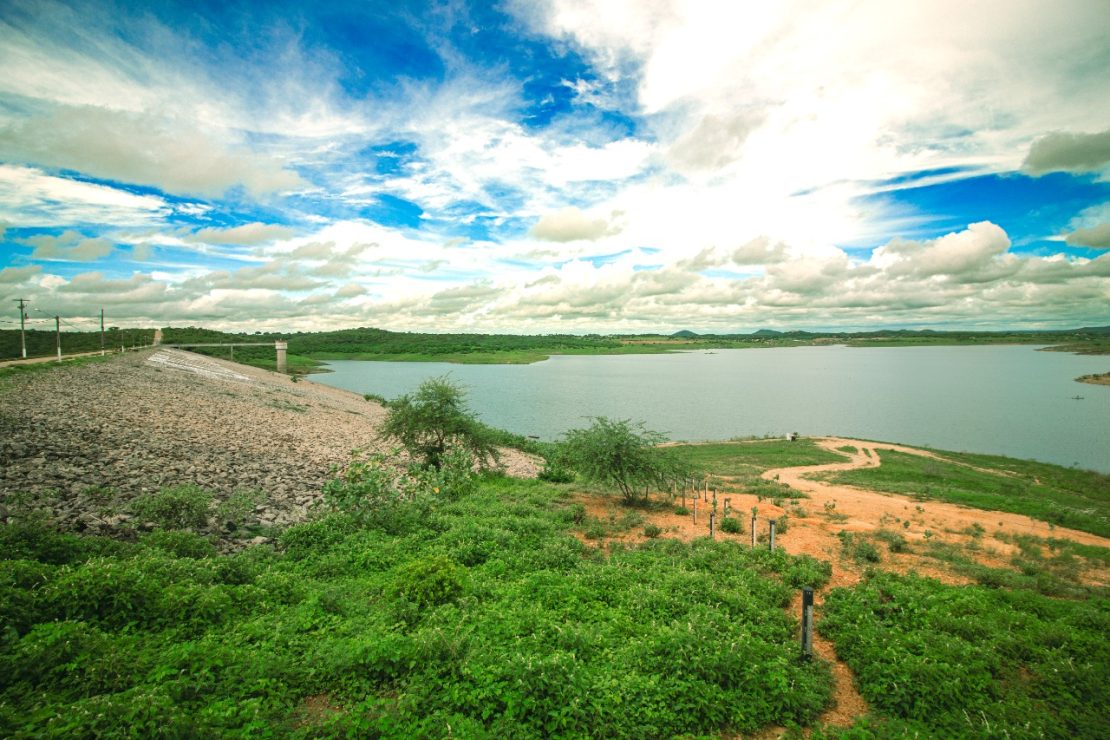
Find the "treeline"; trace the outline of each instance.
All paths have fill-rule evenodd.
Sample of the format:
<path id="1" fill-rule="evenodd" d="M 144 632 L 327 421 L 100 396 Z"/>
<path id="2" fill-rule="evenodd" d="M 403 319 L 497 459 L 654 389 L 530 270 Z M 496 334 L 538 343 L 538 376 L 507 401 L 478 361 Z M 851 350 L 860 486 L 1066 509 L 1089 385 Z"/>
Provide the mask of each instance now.
<path id="1" fill-rule="evenodd" d="M 169 344 L 221 342 L 271 342 L 277 339 L 288 340 L 290 357 L 324 359 L 355 357 L 364 358 L 419 355 L 432 357 L 503 353 L 556 353 L 564 351 L 604 351 L 622 347 L 621 340 L 593 335 L 580 336 L 564 335 L 433 334 L 429 333 L 405 333 L 365 327 L 338 331 L 278 333 L 267 332 L 243 333 L 230 333 L 195 327 L 163 329 L 163 342 Z M 272 365 L 274 353 L 273 348 L 235 348 L 236 360 L 254 363 L 269 358 Z M 196 348 L 197 352 L 225 356 L 230 352 L 221 348 Z"/>
<path id="2" fill-rule="evenodd" d="M 129 348 L 151 344 L 155 330 L 149 329 L 130 329 L 110 328 L 104 333 L 104 348 L 117 351 L 121 348 Z M 61 346 L 63 354 L 94 351 L 101 349 L 101 333 L 97 331 L 86 332 L 70 331 L 61 331 Z M 51 356 L 56 353 L 57 334 L 54 330 L 27 329 L 25 333 L 27 357 Z M 16 329 L 0 330 L 0 361 L 21 358 L 20 330 Z"/>

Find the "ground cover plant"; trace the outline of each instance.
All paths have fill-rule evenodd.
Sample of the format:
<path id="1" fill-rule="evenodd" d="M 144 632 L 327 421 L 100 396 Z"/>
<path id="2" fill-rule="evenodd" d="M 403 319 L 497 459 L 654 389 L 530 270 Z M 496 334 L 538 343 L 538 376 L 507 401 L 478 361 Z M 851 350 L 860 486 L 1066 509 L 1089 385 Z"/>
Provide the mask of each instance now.
<path id="1" fill-rule="evenodd" d="M 567 486 L 489 477 L 467 489 L 451 470 L 420 470 L 404 480 L 380 469 L 378 459 L 361 459 L 328 489 L 331 512 L 280 533 L 276 546 L 258 546 L 233 555 L 215 555 L 202 536 L 165 528 L 131 543 L 53 532 L 40 520 L 0 528 L 0 736 L 212 736 L 225 734 L 394 736 L 577 736 L 636 737 L 730 733 L 811 723 L 830 700 L 830 676 L 825 663 L 799 661 L 795 619 L 785 610 L 801 585 L 822 586 L 830 576 L 826 563 L 704 538 L 687 544 L 660 536 L 639 547 L 592 547 L 570 534 L 584 519 Z M 401 488 L 405 496 L 381 497 L 370 507 L 359 498 Z"/>
<path id="2" fill-rule="evenodd" d="M 677 445 L 694 469 L 704 470 L 719 476 L 755 476 L 767 470 L 775 468 L 843 462 L 847 457 L 819 447 L 813 439 L 801 439 L 794 441 L 779 439 L 757 439 L 740 441 Z"/>
<path id="3" fill-rule="evenodd" d="M 929 458 L 888 450 L 881 450 L 882 466 L 844 471 L 828 475 L 827 479 L 835 483 L 913 495 L 917 498 L 942 500 L 978 508 L 1022 514 L 1051 523 L 1104 536 L 1110 536 L 1110 475 L 1047 464 L 1001 457 L 963 453 L 942 453 L 952 461 Z"/>
<path id="4" fill-rule="evenodd" d="M 1104 638 L 1110 629 L 1110 601 L 1100 598 L 1078 601 L 1050 598 L 1036 593 L 974 586 L 949 586 L 932 579 L 875 572 L 855 588 L 836 588 L 826 596 L 819 630 L 834 641 L 837 653 L 854 671 L 860 691 L 878 715 L 889 720 L 883 736 L 988 737 L 1103 737 L 1110 712 L 1110 650 Z"/>

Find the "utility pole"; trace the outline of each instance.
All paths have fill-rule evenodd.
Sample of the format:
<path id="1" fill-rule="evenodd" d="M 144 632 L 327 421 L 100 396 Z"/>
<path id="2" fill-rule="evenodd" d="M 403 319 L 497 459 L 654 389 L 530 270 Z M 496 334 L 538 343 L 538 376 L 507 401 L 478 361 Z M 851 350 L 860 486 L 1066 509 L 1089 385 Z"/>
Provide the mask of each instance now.
<path id="1" fill-rule="evenodd" d="M 20 298 L 15 300 L 19 303 L 20 323 L 21 353 L 23 359 L 26 359 L 27 355 L 25 339 L 25 318 L 26 320 L 25 305 L 30 302 L 26 299 Z"/>
<path id="2" fill-rule="evenodd" d="M 56 347 L 57 361 L 61 362 L 62 358 L 60 328 L 60 315 L 55 315 L 56 325 Z"/>
<path id="3" fill-rule="evenodd" d="M 104 310 L 102 307 L 100 310 L 100 347 L 102 357 L 105 353 L 105 340 L 104 317 Z"/>

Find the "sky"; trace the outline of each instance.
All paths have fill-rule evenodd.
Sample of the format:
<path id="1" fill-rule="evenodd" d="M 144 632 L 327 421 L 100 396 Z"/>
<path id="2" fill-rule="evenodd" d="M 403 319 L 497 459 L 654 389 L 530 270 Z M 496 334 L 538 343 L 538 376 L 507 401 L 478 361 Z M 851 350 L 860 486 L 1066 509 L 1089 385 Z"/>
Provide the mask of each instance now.
<path id="1" fill-rule="evenodd" d="M 504 0 L 500 2 L 237 2 L 233 0 L 131 3 L 4 0 L 0 13 L 0 330 L 18 324 L 17 298 L 28 298 L 31 326 L 50 327 L 58 314 L 73 328 L 95 328 L 102 308 L 110 325 L 292 331 L 371 326 L 395 330 L 534 333 L 749 332 L 761 329 L 1051 329 L 1110 324 L 1110 5 L 1104 0 L 781 0 Z"/>

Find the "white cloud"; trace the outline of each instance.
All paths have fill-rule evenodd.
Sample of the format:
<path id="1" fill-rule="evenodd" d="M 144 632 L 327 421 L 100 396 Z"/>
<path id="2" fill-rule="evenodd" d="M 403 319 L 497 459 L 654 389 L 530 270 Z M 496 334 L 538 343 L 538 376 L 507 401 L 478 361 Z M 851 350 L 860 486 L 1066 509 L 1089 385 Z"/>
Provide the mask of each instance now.
<path id="1" fill-rule="evenodd" d="M 568 207 L 554 213 L 544 215 L 533 227 L 530 233 L 535 238 L 543 241 L 566 242 L 581 240 L 594 240 L 617 233 L 619 228 L 612 224 L 610 219 L 602 217 L 591 217 L 576 207 Z"/>
<path id="2" fill-rule="evenodd" d="M 0 126 L 0 157 L 12 162 L 78 171 L 94 177 L 157 187 L 168 193 L 216 196 L 239 184 L 255 196 L 300 186 L 301 178 L 270 157 L 261 156 L 228 142 L 231 137 L 227 132 L 206 132 L 199 130 L 195 121 L 172 119 L 157 115 L 119 112 L 100 107 L 57 107 L 46 114 L 19 119 Z"/>
<path id="3" fill-rule="evenodd" d="M 1033 142 L 1021 168 L 1030 173 L 1037 175 L 1060 171 L 1065 172 L 1092 172 L 1101 170 L 1110 166 L 1110 129 L 1099 133 L 1093 134 L 1054 132 L 1040 138 Z"/>
<path id="4" fill-rule="evenodd" d="M 1067 244 L 1074 246 L 1084 246 L 1096 248 L 1110 248 L 1110 222 L 1104 222 L 1090 227 L 1078 229 L 1067 235 L 1066 240 Z"/>
<path id="5" fill-rule="evenodd" d="M 234 227 L 222 228 L 210 227 L 200 229 L 184 238 L 185 242 L 200 242 L 217 245 L 257 245 L 289 237 L 294 233 L 292 229 L 278 225 L 253 222 Z"/>
<path id="6" fill-rule="evenodd" d="M 101 225 L 132 225 L 158 223 L 170 210 L 164 200 L 155 196 L 134 194 L 118 188 L 48 175 L 37 169 L 0 164 L 0 219 L 14 227 L 67 225 L 85 223 Z"/>
<path id="7" fill-rule="evenodd" d="M 20 284 L 41 273 L 43 269 L 38 265 L 34 265 L 23 267 L 6 267 L 0 270 L 0 284 Z"/>
<path id="8" fill-rule="evenodd" d="M 55 260 L 81 262 L 89 262 L 108 256 L 113 250 L 113 244 L 102 237 L 90 238 L 76 231 L 68 230 L 56 236 L 50 235 L 36 235 L 21 240 L 26 244 L 34 248 L 30 258 L 34 260 Z"/>

